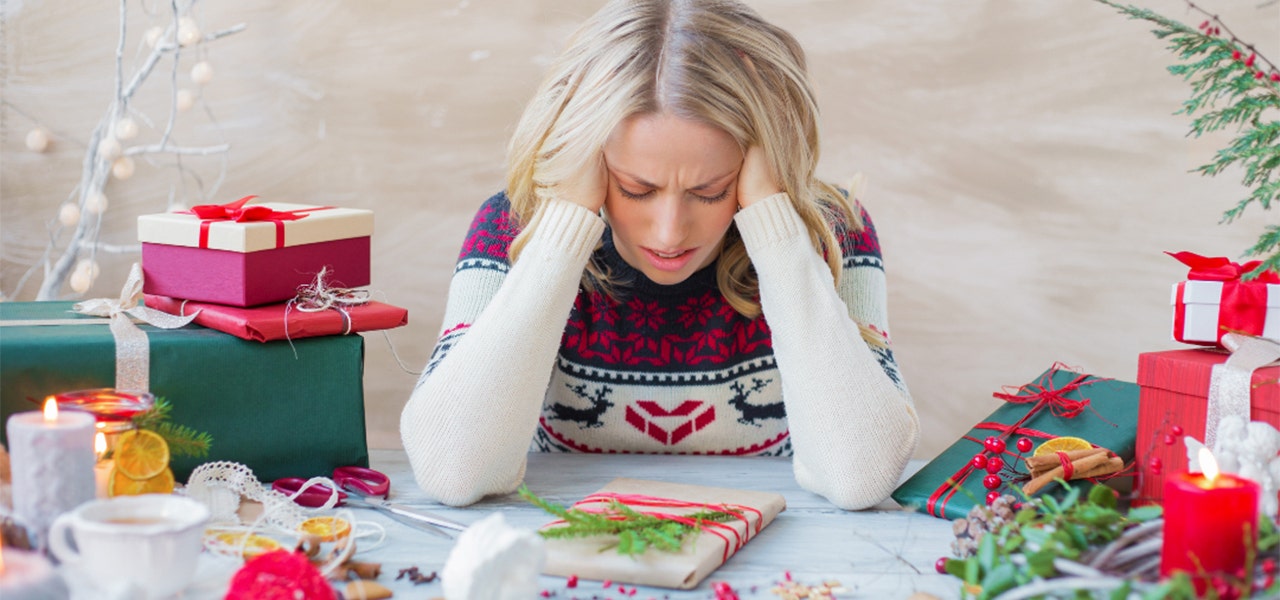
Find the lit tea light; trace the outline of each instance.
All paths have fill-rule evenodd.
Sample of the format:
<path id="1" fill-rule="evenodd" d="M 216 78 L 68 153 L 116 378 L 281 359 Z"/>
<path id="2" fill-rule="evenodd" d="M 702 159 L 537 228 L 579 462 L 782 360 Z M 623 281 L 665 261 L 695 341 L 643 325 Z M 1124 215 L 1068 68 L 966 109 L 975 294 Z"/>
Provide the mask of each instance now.
<path id="1" fill-rule="evenodd" d="M 108 497 L 110 475 L 114 465 L 114 460 L 105 458 L 108 449 L 108 445 L 105 433 L 99 430 L 95 435 L 94 447 L 96 458 L 94 470 L 95 482 L 95 497 L 104 498 Z"/>
<path id="2" fill-rule="evenodd" d="M 1215 459 L 1207 448 L 1201 448 L 1199 456 L 1202 473 L 1178 473 L 1167 478 L 1164 487 L 1164 528 L 1160 570 L 1162 579 L 1177 571 L 1184 571 L 1191 575 L 1199 593 L 1204 591 L 1209 576 L 1221 573 L 1234 574 L 1245 567 L 1247 557 L 1253 553 L 1257 543 L 1259 486 L 1256 482 L 1226 473 L 1220 473 Z"/>

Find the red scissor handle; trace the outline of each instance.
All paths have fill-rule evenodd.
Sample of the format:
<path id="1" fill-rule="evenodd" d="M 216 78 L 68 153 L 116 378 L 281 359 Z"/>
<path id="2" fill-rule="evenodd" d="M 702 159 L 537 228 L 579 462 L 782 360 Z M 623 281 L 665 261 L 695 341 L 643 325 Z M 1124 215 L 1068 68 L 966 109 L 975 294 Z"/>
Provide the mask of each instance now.
<path id="1" fill-rule="evenodd" d="M 339 487 L 351 490 L 361 495 L 386 497 L 389 493 L 390 483 L 389 477 L 383 473 L 372 469 L 355 466 L 335 468 L 332 478 Z"/>
<path id="2" fill-rule="evenodd" d="M 293 498 L 294 502 L 300 505 L 313 508 L 323 506 L 330 498 L 334 491 L 329 487 L 320 483 L 307 487 L 305 491 Z M 292 477 L 279 479 L 273 482 L 272 489 L 288 496 L 292 496 L 298 493 L 307 480 L 302 478 Z M 348 495 L 340 490 L 337 492 L 338 500 L 337 504 L 342 504 Z"/>

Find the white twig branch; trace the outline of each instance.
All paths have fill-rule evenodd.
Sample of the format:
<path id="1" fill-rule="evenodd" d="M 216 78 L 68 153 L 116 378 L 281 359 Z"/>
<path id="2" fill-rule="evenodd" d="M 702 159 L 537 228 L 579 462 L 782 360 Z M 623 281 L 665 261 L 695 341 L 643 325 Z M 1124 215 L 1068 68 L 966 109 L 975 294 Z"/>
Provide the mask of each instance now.
<path id="1" fill-rule="evenodd" d="M 158 144 L 143 146 L 134 146 L 127 149 L 122 153 L 125 155 L 131 155 L 165 153 L 187 155 L 195 155 L 206 156 L 228 152 L 230 148 L 230 144 L 222 144 L 214 146 L 198 147 L 176 146 L 167 146 Z"/>

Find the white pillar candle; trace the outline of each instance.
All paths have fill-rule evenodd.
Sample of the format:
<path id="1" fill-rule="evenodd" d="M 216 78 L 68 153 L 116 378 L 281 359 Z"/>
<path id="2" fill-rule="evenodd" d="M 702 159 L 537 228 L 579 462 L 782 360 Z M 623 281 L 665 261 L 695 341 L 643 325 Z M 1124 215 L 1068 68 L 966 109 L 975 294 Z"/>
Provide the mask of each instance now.
<path id="1" fill-rule="evenodd" d="M 84 502 L 94 499 L 94 418 L 87 413 L 63 411 L 58 413 L 55 402 L 48 401 L 44 410 L 12 414 L 6 424 L 11 460 L 14 515 L 43 539 L 54 518 Z"/>

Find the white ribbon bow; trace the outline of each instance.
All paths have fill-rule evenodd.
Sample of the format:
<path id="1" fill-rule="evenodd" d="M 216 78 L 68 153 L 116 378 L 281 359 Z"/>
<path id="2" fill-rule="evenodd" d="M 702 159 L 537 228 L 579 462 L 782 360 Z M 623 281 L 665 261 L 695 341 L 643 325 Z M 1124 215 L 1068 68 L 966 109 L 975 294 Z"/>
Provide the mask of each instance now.
<path id="1" fill-rule="evenodd" d="M 1264 338 L 1228 333 L 1222 337 L 1222 343 L 1232 354 L 1224 364 L 1214 365 L 1211 374 L 1206 418 L 1205 445 L 1211 448 L 1216 447 L 1218 425 L 1224 417 L 1234 415 L 1242 417 L 1245 423 L 1249 422 L 1251 410 L 1252 377 L 1254 370 L 1280 359 L 1280 344 Z"/>
<path id="2" fill-rule="evenodd" d="M 139 392 L 149 392 L 149 344 L 146 334 L 133 321 L 131 317 L 162 329 L 175 329 L 189 324 L 198 313 L 183 317 L 170 314 L 150 308 L 142 304 L 143 275 L 139 264 L 135 263 L 118 299 L 100 298 L 86 300 L 73 305 L 73 313 L 110 318 L 110 328 L 116 343 L 116 390 Z"/>

